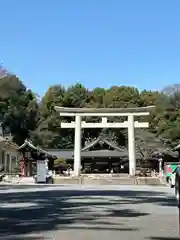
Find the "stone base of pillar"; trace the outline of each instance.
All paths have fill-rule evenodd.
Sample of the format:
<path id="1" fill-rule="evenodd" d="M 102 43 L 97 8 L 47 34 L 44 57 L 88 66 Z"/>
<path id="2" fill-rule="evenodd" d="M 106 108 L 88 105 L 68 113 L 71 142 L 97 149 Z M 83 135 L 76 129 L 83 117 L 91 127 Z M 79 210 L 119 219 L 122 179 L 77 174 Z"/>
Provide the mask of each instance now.
<path id="1" fill-rule="evenodd" d="M 136 166 L 135 165 L 137 164 L 133 163 L 135 164 L 130 164 L 129 169 L 129 175 L 133 177 L 134 176 L 136 175 Z"/>
<path id="2" fill-rule="evenodd" d="M 72 174 L 73 177 L 79 177 L 81 174 L 80 170 L 78 171 L 74 171 Z"/>

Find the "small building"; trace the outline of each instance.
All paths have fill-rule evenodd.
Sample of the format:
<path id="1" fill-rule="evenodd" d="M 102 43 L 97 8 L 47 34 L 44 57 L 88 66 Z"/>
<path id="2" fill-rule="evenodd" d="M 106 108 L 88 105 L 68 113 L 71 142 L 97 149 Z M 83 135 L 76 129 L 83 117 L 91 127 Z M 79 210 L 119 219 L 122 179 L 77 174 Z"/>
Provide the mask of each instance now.
<path id="1" fill-rule="evenodd" d="M 121 147 L 117 145 L 117 143 L 109 141 L 106 137 L 102 136 L 99 136 L 99 137 L 90 142 L 86 142 L 84 147 L 82 148 L 81 153 L 81 169 L 82 173 L 106 173 L 110 172 L 113 168 L 113 173 L 127 172 L 128 174 L 129 170 L 128 151 L 125 147 Z M 69 164 L 73 167 L 74 163 L 74 150 L 72 149 L 47 149 L 46 151 L 50 154 L 54 156 L 54 155 L 65 160 Z M 136 153 L 136 159 L 137 165 L 139 165 L 142 158 L 141 154 L 137 152 Z"/>
<path id="2" fill-rule="evenodd" d="M 21 175 L 26 177 L 26 176 L 30 177 L 37 173 L 36 172 L 37 161 L 40 160 L 48 160 L 48 168 L 51 170 L 53 170 L 54 164 L 54 159 L 56 159 L 56 156 L 55 156 L 50 153 L 46 151 L 41 148 L 34 146 L 32 142 L 29 140 L 25 140 L 25 141 L 18 149 L 20 157 L 20 173 Z"/>
<path id="3" fill-rule="evenodd" d="M 7 137 L 0 136 L 0 165 L 4 167 L 4 171 L 8 174 L 8 173 L 12 173 L 14 168 L 15 168 L 17 160 L 19 156 L 18 147 L 10 138 L 5 138 Z"/>

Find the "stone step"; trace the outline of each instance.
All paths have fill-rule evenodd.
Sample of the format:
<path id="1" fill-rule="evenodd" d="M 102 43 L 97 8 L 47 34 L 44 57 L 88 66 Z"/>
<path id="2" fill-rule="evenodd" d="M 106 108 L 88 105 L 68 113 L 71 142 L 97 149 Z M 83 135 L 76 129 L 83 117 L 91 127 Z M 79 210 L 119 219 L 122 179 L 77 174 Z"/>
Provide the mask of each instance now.
<path id="1" fill-rule="evenodd" d="M 90 177 L 91 178 L 85 177 L 81 177 L 77 178 L 70 177 L 66 178 L 60 177 L 58 178 L 54 178 L 54 184 L 72 184 L 91 185 L 166 185 L 157 177 L 138 177 L 134 178 L 128 177 L 111 177 L 113 178 L 98 177 L 94 178 Z"/>

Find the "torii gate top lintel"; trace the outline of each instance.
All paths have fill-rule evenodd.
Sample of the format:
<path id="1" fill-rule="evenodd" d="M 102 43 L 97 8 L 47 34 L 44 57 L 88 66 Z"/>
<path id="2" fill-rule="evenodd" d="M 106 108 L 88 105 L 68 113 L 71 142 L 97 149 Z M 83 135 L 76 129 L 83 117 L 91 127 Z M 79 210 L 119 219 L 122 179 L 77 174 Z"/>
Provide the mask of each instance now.
<path id="1" fill-rule="evenodd" d="M 84 116 L 126 116 L 131 115 L 138 116 L 149 115 L 149 112 L 155 108 L 155 106 L 140 107 L 134 108 L 72 108 L 55 106 L 55 109 L 58 113 L 59 111 L 60 116 L 77 116 L 75 115 Z"/>

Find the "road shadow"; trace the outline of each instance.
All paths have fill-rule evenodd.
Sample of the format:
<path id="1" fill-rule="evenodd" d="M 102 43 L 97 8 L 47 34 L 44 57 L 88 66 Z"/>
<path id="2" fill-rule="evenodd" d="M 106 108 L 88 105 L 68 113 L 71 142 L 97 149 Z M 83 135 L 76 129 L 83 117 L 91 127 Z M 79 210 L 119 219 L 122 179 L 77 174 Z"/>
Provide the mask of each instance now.
<path id="1" fill-rule="evenodd" d="M 0 240 L 2 239 L 3 240 L 45 240 L 47 239 L 43 237 L 39 237 L 37 236 L 33 237 L 19 236 L 2 236 L 4 237 L 0 237 Z M 47 240 L 49 240 L 48 237 Z"/>
<path id="2" fill-rule="evenodd" d="M 0 238 L 6 239 L 7 235 L 14 235 L 18 238 L 14 240 L 20 240 L 22 235 L 24 240 L 26 240 L 25 236 L 26 234 L 35 233 L 46 231 L 51 231 L 69 229 L 77 229 L 81 230 L 90 229 L 101 231 L 138 231 L 138 228 L 130 228 L 126 227 L 122 219 L 127 218 L 141 218 L 150 214 L 146 212 L 134 210 L 129 206 L 133 204 L 150 203 L 155 203 L 159 205 L 168 206 L 173 205 L 173 199 L 161 192 L 137 191 L 125 191 L 121 190 L 117 191 L 93 190 L 59 190 L 55 188 L 54 190 L 45 190 L 28 192 L 0 193 Z M 32 238 L 27 238 L 27 240 L 35 240 Z"/>
<path id="3" fill-rule="evenodd" d="M 153 240 L 180 240 L 180 237 L 151 237 L 149 238 L 146 239 Z"/>

